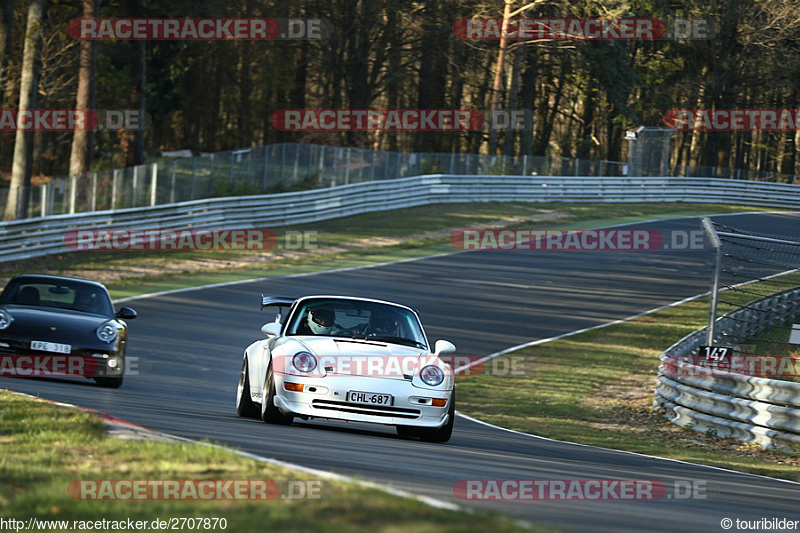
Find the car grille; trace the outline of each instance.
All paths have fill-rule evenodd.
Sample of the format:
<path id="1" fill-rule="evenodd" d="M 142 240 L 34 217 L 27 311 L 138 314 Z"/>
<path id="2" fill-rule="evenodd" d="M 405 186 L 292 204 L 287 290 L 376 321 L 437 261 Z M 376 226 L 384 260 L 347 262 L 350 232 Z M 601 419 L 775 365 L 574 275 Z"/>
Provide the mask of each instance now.
<path id="1" fill-rule="evenodd" d="M 416 409 L 405 408 L 384 406 L 378 406 L 354 404 L 343 402 L 318 399 L 312 400 L 312 406 L 317 409 L 330 410 L 349 413 L 377 416 L 411 419 L 416 419 L 420 417 L 420 411 Z"/>

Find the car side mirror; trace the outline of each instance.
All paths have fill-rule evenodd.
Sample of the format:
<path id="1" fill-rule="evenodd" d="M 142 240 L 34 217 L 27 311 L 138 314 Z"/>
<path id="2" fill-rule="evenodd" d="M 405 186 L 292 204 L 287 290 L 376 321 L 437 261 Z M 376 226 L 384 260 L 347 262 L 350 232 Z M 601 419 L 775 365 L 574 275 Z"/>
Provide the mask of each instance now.
<path id="1" fill-rule="evenodd" d="M 116 314 L 116 318 L 127 320 L 134 319 L 138 316 L 136 311 L 131 308 L 127 307 L 123 307 L 118 310 Z"/>
<path id="2" fill-rule="evenodd" d="M 279 336 L 281 331 L 282 325 L 276 322 L 272 322 L 265 324 L 261 327 L 261 331 L 265 336 L 270 337 L 274 337 Z"/>
<path id="3" fill-rule="evenodd" d="M 434 347 L 434 355 L 439 355 L 443 354 L 452 353 L 456 351 L 455 345 L 450 342 L 446 340 L 437 340 Z"/>

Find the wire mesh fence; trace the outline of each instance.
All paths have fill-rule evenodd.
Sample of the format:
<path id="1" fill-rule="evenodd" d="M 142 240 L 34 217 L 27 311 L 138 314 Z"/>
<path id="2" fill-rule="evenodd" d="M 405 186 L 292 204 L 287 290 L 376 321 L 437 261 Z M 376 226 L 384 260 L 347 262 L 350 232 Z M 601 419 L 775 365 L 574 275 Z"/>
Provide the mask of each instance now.
<path id="1" fill-rule="evenodd" d="M 93 172 L 78 176 L 53 179 L 43 185 L 31 187 L 28 209 L 21 219 L 60 214 L 157 205 L 206 198 L 260 194 L 312 189 L 367 181 L 395 179 L 426 174 L 527 175 L 624 176 L 627 165 L 619 162 L 526 156 L 495 156 L 455 153 L 408 153 L 296 143 L 283 143 L 187 157 L 155 157 L 147 164 L 134 167 Z M 0 195 L 8 192 L 0 189 Z"/>
<path id="2" fill-rule="evenodd" d="M 53 179 L 44 184 L 30 188 L 30 199 L 25 214 L 18 205 L 19 218 L 30 218 L 50 215 L 157 205 L 207 198 L 295 191 L 368 181 L 393 179 L 429 174 L 617 177 L 647 175 L 623 162 L 542 156 L 490 156 L 485 154 L 397 152 L 299 143 L 282 143 L 222 152 L 193 155 L 187 151 L 176 152 L 190 157 L 152 156 L 147 164 L 134 167 L 92 172 L 78 176 Z M 715 169 L 676 167 L 669 170 L 670 175 L 720 175 L 745 179 L 759 178 L 752 173 L 725 172 Z M 4 207 L 8 190 L 0 188 L 0 201 Z M 663 146 L 657 143 L 657 152 L 661 154 Z"/>
<path id="3" fill-rule="evenodd" d="M 800 302 L 797 297 L 800 280 L 800 243 L 796 236 L 753 232 L 714 222 L 713 229 L 719 239 L 718 288 L 716 299 L 712 299 L 710 318 L 715 323 L 708 344 L 733 347 L 735 353 L 761 366 L 761 370 L 772 377 L 797 381 L 800 356 L 800 329 L 792 327 L 800 315 Z"/>

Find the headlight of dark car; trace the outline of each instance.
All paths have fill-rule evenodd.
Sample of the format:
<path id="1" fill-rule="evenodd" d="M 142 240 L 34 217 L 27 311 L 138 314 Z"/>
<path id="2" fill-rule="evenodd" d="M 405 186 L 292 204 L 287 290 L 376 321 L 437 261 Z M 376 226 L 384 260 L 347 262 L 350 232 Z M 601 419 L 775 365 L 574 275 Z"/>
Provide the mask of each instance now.
<path id="1" fill-rule="evenodd" d="M 0 330 L 5 330 L 10 326 L 13 321 L 13 317 L 5 310 L 0 310 Z"/>
<path id="2" fill-rule="evenodd" d="M 115 341 L 117 337 L 118 333 L 118 329 L 113 323 L 107 322 L 100 326 L 97 330 L 97 336 L 101 341 L 109 343 Z"/>

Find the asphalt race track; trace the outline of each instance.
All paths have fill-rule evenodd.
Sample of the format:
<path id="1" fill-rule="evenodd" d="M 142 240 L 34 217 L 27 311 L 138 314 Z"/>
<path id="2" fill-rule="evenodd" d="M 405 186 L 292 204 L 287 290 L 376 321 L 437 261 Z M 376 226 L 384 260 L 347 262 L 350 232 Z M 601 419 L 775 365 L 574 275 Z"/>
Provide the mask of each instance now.
<path id="1" fill-rule="evenodd" d="M 292 296 L 320 293 L 364 296 L 394 300 L 418 309 L 430 339 L 446 338 L 456 344 L 459 353 L 485 355 L 513 345 L 619 319 L 708 290 L 710 251 L 662 251 L 654 252 L 468 252 L 370 268 L 256 282 L 185 292 L 131 302 L 140 317 L 130 322 L 131 338 L 129 355 L 140 357 L 140 375 L 126 376 L 124 385 L 118 390 L 100 389 L 88 381 L 0 378 L 0 387 L 105 411 L 155 430 L 190 438 L 206 438 L 263 456 L 380 482 L 423 495 L 510 514 L 521 519 L 575 531 L 719 531 L 722 518 L 758 520 L 764 518 L 800 519 L 800 485 L 625 453 L 519 435 L 458 418 L 452 440 L 444 446 L 401 439 L 388 427 L 313 421 L 282 427 L 237 418 L 234 411 L 235 388 L 244 347 L 260 336 L 259 327 L 272 317 L 258 311 L 259 293 Z M 706 482 L 706 499 L 643 501 L 498 502 L 486 501 L 461 502 L 453 496 L 453 486 L 460 479 L 531 479 L 617 478 L 662 480 L 669 488 L 673 480 Z M 782 234 L 800 234 L 800 216 L 765 214 L 724 217 L 735 227 Z M 698 218 L 642 223 L 634 227 L 664 230 L 700 230 Z"/>

